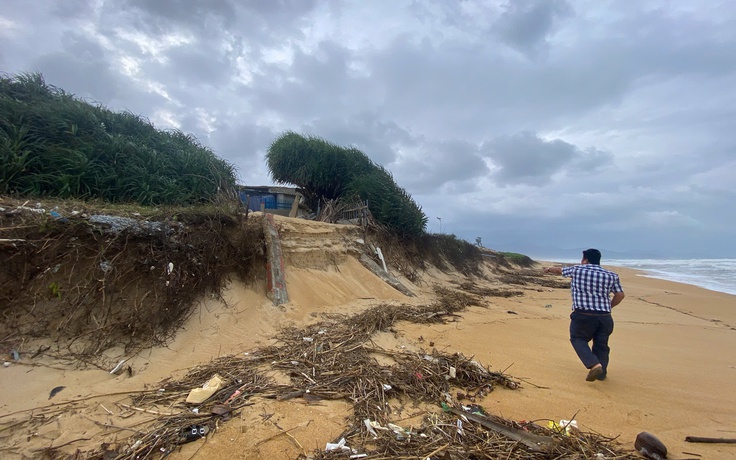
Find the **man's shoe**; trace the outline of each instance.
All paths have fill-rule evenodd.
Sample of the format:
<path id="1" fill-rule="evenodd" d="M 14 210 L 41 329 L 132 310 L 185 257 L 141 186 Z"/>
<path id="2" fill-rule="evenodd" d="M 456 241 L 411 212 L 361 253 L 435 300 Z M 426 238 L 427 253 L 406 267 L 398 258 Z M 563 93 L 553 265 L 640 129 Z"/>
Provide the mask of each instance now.
<path id="1" fill-rule="evenodd" d="M 597 377 L 597 380 L 602 381 L 606 380 L 607 374 L 604 372 Z"/>
<path id="2" fill-rule="evenodd" d="M 586 378 L 586 382 L 587 381 L 591 382 L 597 380 L 599 376 L 603 374 L 603 370 L 602 366 L 599 364 L 595 366 L 591 368 L 590 368 Z"/>

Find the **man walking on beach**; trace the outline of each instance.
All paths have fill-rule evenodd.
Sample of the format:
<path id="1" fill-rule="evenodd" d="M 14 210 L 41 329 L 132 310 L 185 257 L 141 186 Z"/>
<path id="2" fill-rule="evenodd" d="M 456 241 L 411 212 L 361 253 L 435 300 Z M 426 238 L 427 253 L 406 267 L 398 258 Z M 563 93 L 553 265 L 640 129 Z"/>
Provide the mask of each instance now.
<path id="1" fill-rule="evenodd" d="M 570 330 L 570 340 L 575 351 L 582 362 L 589 371 L 585 381 L 605 380 L 606 376 L 610 350 L 608 340 L 614 328 L 614 322 L 611 313 L 612 308 L 619 304 L 625 297 L 618 275 L 613 272 L 600 267 L 601 253 L 598 249 L 588 249 L 583 252 L 581 264 L 567 267 L 545 267 L 544 272 L 572 278 L 571 283 L 572 307 Z M 593 341 L 592 350 L 588 344 Z"/>

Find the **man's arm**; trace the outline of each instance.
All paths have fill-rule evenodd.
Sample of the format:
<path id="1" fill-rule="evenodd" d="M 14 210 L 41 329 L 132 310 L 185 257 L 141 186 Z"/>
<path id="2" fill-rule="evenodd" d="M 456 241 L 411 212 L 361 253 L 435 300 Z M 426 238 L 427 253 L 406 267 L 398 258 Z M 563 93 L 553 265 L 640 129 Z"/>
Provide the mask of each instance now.
<path id="1" fill-rule="evenodd" d="M 560 267 L 546 267 L 543 269 L 544 273 L 550 273 L 558 275 L 562 275 L 562 268 Z"/>
<path id="2" fill-rule="evenodd" d="M 619 304 L 624 298 L 626 293 L 622 292 L 615 292 L 611 300 L 611 306 L 612 308 Z"/>

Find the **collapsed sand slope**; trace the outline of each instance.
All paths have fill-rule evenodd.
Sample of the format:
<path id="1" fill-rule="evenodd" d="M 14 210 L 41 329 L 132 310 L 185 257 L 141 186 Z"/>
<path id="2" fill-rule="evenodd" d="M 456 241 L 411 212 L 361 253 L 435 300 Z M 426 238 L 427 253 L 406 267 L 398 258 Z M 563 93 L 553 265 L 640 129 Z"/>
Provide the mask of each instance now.
<path id="1" fill-rule="evenodd" d="M 368 305 L 373 304 L 377 301 L 406 301 L 407 297 L 387 284 L 359 262 L 360 254 L 371 252 L 365 241 L 360 227 L 349 225 L 338 225 L 298 219 L 291 219 L 275 216 L 280 235 L 286 274 L 287 289 L 291 305 L 287 309 L 289 313 L 300 319 L 305 319 L 308 314 L 328 312 L 333 307 Z M 412 285 L 417 294 L 421 294 L 421 290 Z"/>

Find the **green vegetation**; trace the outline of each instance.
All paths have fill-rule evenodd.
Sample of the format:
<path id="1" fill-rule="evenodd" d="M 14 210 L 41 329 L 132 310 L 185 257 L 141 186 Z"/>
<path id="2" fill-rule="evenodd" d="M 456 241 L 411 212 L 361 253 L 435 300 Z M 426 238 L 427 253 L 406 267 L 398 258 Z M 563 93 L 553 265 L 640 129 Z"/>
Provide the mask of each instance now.
<path id="1" fill-rule="evenodd" d="M 482 253 L 478 247 L 464 240 L 458 238 L 452 234 L 434 234 L 423 237 L 421 245 L 423 256 L 427 258 L 434 265 L 442 269 L 447 268 L 447 263 L 465 275 L 481 275 Z"/>
<path id="2" fill-rule="evenodd" d="M 533 259 L 525 255 L 517 253 L 509 252 L 499 252 L 499 254 L 509 261 L 516 264 L 524 267 L 533 265 L 534 263 Z"/>
<path id="3" fill-rule="evenodd" d="M 283 184 L 293 184 L 303 189 L 307 197 L 315 204 L 322 200 L 358 197 L 363 200 L 367 200 L 369 209 L 377 221 L 403 237 L 419 237 L 423 235 L 427 222 L 427 218 L 415 201 L 405 190 L 396 184 L 391 174 L 384 168 L 372 162 L 364 153 L 357 149 L 341 147 L 320 138 L 311 136 L 305 137 L 293 132 L 287 132 L 275 140 L 269 148 L 266 158 L 270 172 L 274 180 Z"/>
<path id="4" fill-rule="evenodd" d="M 40 73 L 0 77 L 0 193 L 24 196 L 40 196 L 83 199 L 96 198 L 111 202 L 135 202 L 145 205 L 173 204 L 186 205 L 213 201 L 220 194 L 233 192 L 235 184 L 234 167 L 198 142 L 193 136 L 177 131 L 159 131 L 147 120 L 130 112 L 116 113 L 101 106 L 89 104 L 45 82 Z"/>

